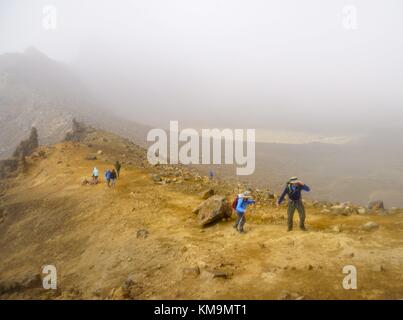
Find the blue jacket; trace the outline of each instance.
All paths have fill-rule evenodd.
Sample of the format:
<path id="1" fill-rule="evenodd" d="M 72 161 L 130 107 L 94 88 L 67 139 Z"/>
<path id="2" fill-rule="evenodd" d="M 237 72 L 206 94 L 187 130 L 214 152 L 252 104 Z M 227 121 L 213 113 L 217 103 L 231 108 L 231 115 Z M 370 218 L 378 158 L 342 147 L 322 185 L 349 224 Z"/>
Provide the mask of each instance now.
<path id="1" fill-rule="evenodd" d="M 286 195 L 288 195 L 290 201 L 291 200 L 296 201 L 301 199 L 301 191 L 305 191 L 309 193 L 310 189 L 307 185 L 303 185 L 287 184 L 285 188 L 278 201 L 278 203 L 282 203 Z"/>
<path id="2" fill-rule="evenodd" d="M 108 170 L 105 172 L 105 179 L 110 180 L 111 178 L 111 172 L 112 171 Z"/>
<path id="3" fill-rule="evenodd" d="M 236 210 L 236 211 L 240 213 L 244 213 L 245 212 L 248 205 L 255 203 L 255 201 L 250 199 L 246 200 L 242 198 L 239 198 L 237 203 Z"/>

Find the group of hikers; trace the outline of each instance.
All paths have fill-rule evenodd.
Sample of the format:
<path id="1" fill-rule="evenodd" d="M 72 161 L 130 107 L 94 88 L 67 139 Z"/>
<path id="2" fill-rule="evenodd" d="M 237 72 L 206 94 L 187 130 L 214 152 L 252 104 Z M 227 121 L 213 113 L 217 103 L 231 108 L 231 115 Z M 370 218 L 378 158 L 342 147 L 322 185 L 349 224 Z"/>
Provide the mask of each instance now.
<path id="1" fill-rule="evenodd" d="M 279 207 L 284 200 L 286 196 L 288 196 L 287 223 L 288 228 L 287 231 L 292 231 L 293 227 L 293 217 L 296 209 L 298 211 L 299 217 L 299 226 L 301 230 L 306 231 L 305 222 L 305 209 L 302 201 L 301 192 L 304 191 L 309 192 L 310 188 L 304 183 L 296 177 L 291 177 L 288 181 L 282 193 L 276 202 L 277 207 L 278 205 Z M 234 228 L 241 233 L 244 233 L 244 227 L 246 220 L 245 214 L 248 206 L 255 203 L 251 196 L 251 191 L 246 191 L 237 196 L 233 202 L 232 207 L 236 212 L 237 218 Z"/>
<path id="2" fill-rule="evenodd" d="M 283 202 L 286 196 L 288 197 L 287 221 L 288 231 L 292 231 L 293 227 L 293 217 L 296 209 L 298 211 L 299 217 L 299 226 L 301 230 L 306 231 L 305 222 L 305 209 L 302 201 L 301 192 L 304 191 L 309 192 L 310 188 L 303 182 L 296 177 L 291 177 L 287 182 L 285 187 L 282 193 L 276 202 L 277 208 Z M 241 233 L 245 233 L 244 228 L 246 220 L 246 210 L 248 206 L 253 204 L 256 202 L 252 198 L 251 192 L 248 190 L 242 193 L 237 195 L 233 202 L 232 207 L 235 210 L 237 217 L 234 228 Z M 114 187 L 120 174 L 121 165 L 119 161 L 116 161 L 112 170 L 107 169 L 104 174 L 105 180 L 108 187 Z M 95 166 L 92 175 L 92 184 L 96 184 L 99 183 L 99 171 Z M 212 178 L 213 174 L 209 176 Z"/>
<path id="3" fill-rule="evenodd" d="M 105 180 L 106 183 L 108 187 L 114 187 L 118 178 L 119 178 L 120 173 L 121 165 L 119 161 L 116 161 L 113 169 L 106 169 L 104 174 Z M 99 183 L 99 171 L 97 167 L 93 167 L 92 178 L 92 184 L 96 184 Z"/>

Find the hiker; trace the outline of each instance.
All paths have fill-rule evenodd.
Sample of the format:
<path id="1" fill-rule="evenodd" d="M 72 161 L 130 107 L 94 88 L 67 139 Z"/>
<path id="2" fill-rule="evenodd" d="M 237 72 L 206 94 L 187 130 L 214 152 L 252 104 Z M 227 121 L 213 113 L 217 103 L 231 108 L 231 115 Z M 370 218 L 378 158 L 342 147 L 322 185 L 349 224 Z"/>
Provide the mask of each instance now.
<path id="1" fill-rule="evenodd" d="M 92 175 L 92 182 L 93 184 L 97 184 L 98 182 L 99 172 L 97 168 L 95 167 L 94 167 Z"/>
<path id="2" fill-rule="evenodd" d="M 209 170 L 209 178 L 211 181 L 214 177 L 214 172 L 211 170 Z"/>
<path id="3" fill-rule="evenodd" d="M 309 192 L 310 188 L 296 177 L 291 177 L 288 182 L 283 192 L 277 202 L 278 207 L 283 201 L 286 195 L 288 195 L 288 207 L 287 211 L 288 219 L 288 230 L 286 231 L 291 231 L 293 227 L 293 216 L 296 209 L 299 215 L 299 225 L 301 230 L 306 231 L 305 224 L 305 209 L 302 200 L 301 195 L 301 191 Z"/>
<path id="4" fill-rule="evenodd" d="M 234 209 L 236 210 L 237 218 L 234 228 L 238 230 L 241 234 L 245 232 L 243 228 L 246 221 L 245 213 L 246 211 L 247 206 L 251 204 L 254 204 L 255 202 L 251 197 L 251 192 L 246 190 L 243 194 L 239 194 L 237 198 L 235 200 L 236 204 Z"/>
<path id="5" fill-rule="evenodd" d="M 121 166 L 121 164 L 118 160 L 114 163 L 116 164 L 114 165 L 116 170 L 117 178 L 119 178 Z"/>
<path id="6" fill-rule="evenodd" d="M 104 177 L 105 175 L 105 180 L 107 184 L 108 188 L 110 186 L 111 176 L 111 172 L 108 168 L 105 172 Z"/>
<path id="7" fill-rule="evenodd" d="M 115 169 L 113 169 L 110 174 L 111 186 L 114 187 L 116 183 L 117 175 L 117 173 Z"/>

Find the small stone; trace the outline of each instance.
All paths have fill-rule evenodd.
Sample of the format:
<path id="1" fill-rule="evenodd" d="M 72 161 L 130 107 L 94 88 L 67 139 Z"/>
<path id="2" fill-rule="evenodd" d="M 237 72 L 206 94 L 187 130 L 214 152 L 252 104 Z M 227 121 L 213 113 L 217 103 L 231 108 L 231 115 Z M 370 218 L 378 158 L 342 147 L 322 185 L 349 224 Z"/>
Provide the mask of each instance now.
<path id="1" fill-rule="evenodd" d="M 384 204 L 382 200 L 376 200 L 378 201 L 373 201 L 368 204 L 368 208 L 371 210 L 383 210 L 384 208 Z"/>
<path id="2" fill-rule="evenodd" d="M 332 230 L 333 232 L 340 233 L 341 232 L 341 228 L 340 225 L 337 225 L 333 227 Z"/>
<path id="3" fill-rule="evenodd" d="M 162 180 L 161 176 L 157 174 L 151 174 L 151 179 L 155 182 L 161 182 Z"/>
<path id="4" fill-rule="evenodd" d="M 194 267 L 188 267 L 183 269 L 183 276 L 184 278 L 188 278 L 190 277 L 195 278 L 199 276 L 200 274 L 200 270 L 198 266 Z"/>
<path id="5" fill-rule="evenodd" d="M 378 224 L 372 221 L 370 221 L 366 223 L 361 227 L 365 230 L 368 231 L 370 231 L 378 228 L 379 226 Z"/>
<path id="6" fill-rule="evenodd" d="M 358 214 L 362 214 L 361 215 L 363 214 L 367 214 L 367 209 L 362 207 L 357 210 Z"/>
<path id="7" fill-rule="evenodd" d="M 136 237 L 138 238 L 142 238 L 144 239 L 148 237 L 149 233 L 148 231 L 144 229 L 141 229 L 137 231 Z"/>

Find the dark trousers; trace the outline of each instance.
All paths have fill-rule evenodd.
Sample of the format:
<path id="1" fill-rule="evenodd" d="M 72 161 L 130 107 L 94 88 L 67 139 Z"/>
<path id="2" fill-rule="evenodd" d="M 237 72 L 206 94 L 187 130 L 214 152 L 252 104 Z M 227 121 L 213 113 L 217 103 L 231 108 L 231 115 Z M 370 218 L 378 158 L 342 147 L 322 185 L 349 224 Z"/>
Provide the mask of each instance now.
<path id="1" fill-rule="evenodd" d="M 299 224 L 300 228 L 305 228 L 305 211 L 303 203 L 301 199 L 299 200 L 289 200 L 288 204 L 288 208 L 287 212 L 288 216 L 288 229 L 292 229 L 293 227 L 293 218 L 295 210 L 297 210 L 299 215 Z"/>
<path id="2" fill-rule="evenodd" d="M 237 218 L 236 222 L 234 226 L 238 231 L 243 231 L 243 228 L 246 221 L 245 214 L 246 213 L 242 213 L 237 211 L 236 210 Z"/>

